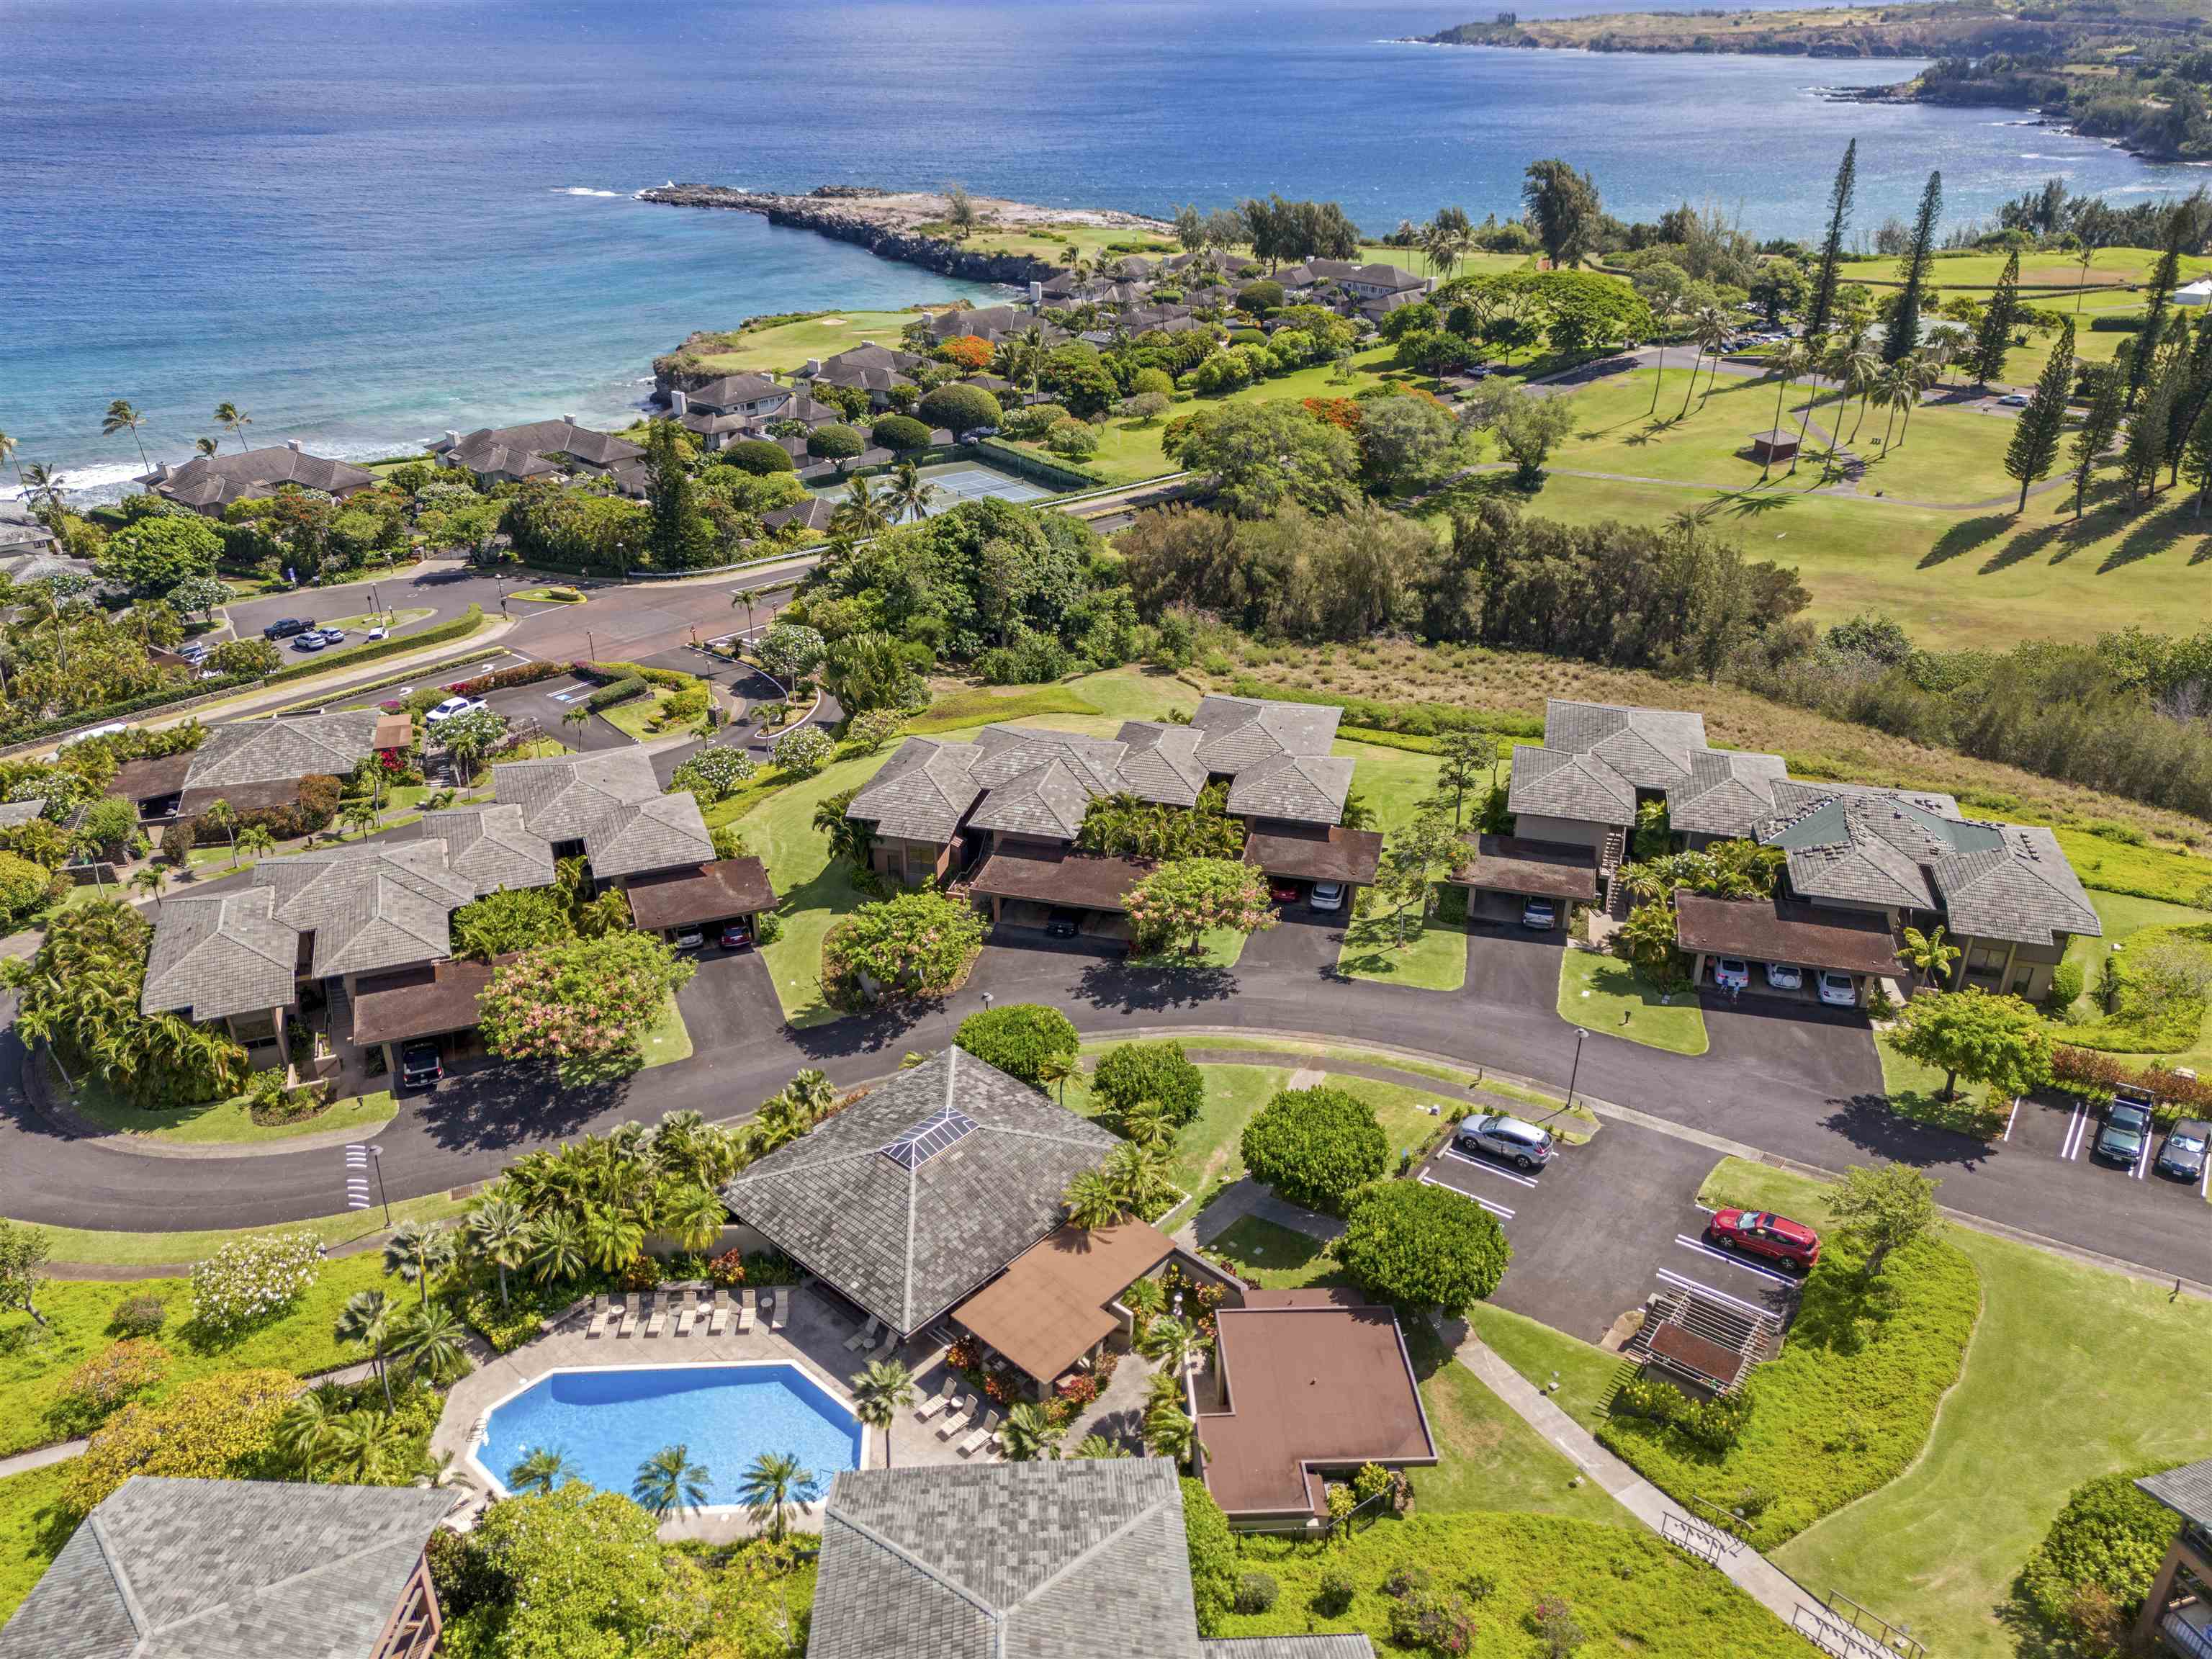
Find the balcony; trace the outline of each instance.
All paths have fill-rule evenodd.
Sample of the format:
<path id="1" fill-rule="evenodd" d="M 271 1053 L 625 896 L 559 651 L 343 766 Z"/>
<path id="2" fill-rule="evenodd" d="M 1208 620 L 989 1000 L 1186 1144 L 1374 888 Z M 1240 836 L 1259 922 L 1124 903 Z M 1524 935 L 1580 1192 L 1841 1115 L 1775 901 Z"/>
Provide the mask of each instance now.
<path id="1" fill-rule="evenodd" d="M 2159 1629 L 2166 1646 L 2183 1659 L 2212 1659 L 2212 1610 L 2201 1601 L 2194 1601 L 2169 1607 L 2160 1619 Z"/>

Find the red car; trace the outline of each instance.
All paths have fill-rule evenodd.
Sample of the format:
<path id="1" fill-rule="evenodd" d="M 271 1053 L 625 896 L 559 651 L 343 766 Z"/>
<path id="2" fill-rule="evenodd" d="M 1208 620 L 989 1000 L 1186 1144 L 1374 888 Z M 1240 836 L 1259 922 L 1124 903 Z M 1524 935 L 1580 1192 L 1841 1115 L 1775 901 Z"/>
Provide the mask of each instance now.
<path id="1" fill-rule="evenodd" d="M 1706 1237 L 1718 1248 L 1765 1258 L 1784 1266 L 1808 1271 L 1818 1261 L 1820 1243 L 1815 1232 L 1802 1224 L 1773 1213 L 1723 1208 L 1713 1215 L 1706 1229 Z"/>
<path id="2" fill-rule="evenodd" d="M 1289 904 L 1297 902 L 1302 897 L 1302 890 L 1297 883 L 1277 879 L 1270 884 L 1270 896 L 1273 902 L 1279 904 Z"/>

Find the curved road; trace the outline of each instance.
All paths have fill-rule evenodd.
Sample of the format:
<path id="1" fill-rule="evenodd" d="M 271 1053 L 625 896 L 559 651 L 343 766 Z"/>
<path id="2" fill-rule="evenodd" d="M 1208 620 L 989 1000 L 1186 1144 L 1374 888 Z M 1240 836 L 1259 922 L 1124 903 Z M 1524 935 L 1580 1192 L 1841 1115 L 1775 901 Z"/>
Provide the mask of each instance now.
<path id="1" fill-rule="evenodd" d="M 1863 1020 L 1814 1010 L 1707 1002 L 1710 1054 L 1680 1056 L 1592 1032 L 1583 1042 L 1556 1012 L 1557 942 L 1477 933 L 1463 990 L 1437 994 L 1336 978 L 1337 930 L 1293 920 L 1253 940 L 1236 969 L 1166 974 L 1131 969 L 1118 960 L 1030 944 L 989 947 L 969 984 L 941 1013 L 850 1019 L 797 1032 L 782 1025 L 764 965 L 753 955 L 709 960 L 681 996 L 698 1053 L 607 1088 L 565 1089 L 536 1068 L 500 1067 L 447 1081 L 433 1096 L 411 1097 L 377 1139 L 390 1196 L 412 1197 L 490 1177 L 523 1151 L 687 1107 L 719 1119 L 745 1114 L 804 1066 L 819 1066 L 842 1086 L 890 1073 L 908 1049 L 940 1047 L 984 995 L 1060 1006 L 1086 1034 L 1112 1037 L 1139 1028 L 1212 1027 L 1311 1034 L 1413 1048 L 1579 1091 L 1673 1124 L 1830 1171 L 1878 1158 L 1912 1162 L 1943 1177 L 1942 1201 L 1954 1211 L 2165 1274 L 2212 1284 L 2212 1212 L 2192 1190 L 2068 1161 L 2022 1144 L 1989 1146 L 1893 1117 Z M 310 1218 L 343 1207 L 342 1152 L 334 1148 L 246 1158 L 154 1158 L 70 1135 L 29 1109 L 22 1091 L 23 1048 L 10 1030 L 0 1043 L 0 1216 L 55 1224 L 143 1231 L 225 1227 Z"/>

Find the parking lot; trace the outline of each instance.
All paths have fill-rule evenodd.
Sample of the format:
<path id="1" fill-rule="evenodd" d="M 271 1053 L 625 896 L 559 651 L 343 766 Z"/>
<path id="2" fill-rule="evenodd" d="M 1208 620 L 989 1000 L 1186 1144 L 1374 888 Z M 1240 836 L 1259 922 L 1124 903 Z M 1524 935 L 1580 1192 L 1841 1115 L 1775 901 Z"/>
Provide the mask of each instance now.
<path id="1" fill-rule="evenodd" d="M 1562 1146 L 1552 1164 L 1534 1174 L 1447 1146 L 1431 1157 L 1419 1178 L 1469 1196 L 1498 1218 L 1514 1249 L 1514 1259 L 1492 1302 L 1593 1342 L 1602 1341 L 1624 1315 L 1663 1290 L 1687 1291 L 1784 1327 L 1796 1310 L 1797 1281 L 1788 1273 L 1736 1258 L 1704 1242 L 1708 1213 L 1697 1205 L 1697 1191 L 1717 1156 L 1705 1146 L 1632 1124 L 1612 1121 L 1587 1146 Z"/>
<path id="2" fill-rule="evenodd" d="M 2058 1096 L 2048 1103 L 2028 1099 L 2016 1103 L 2000 1144 L 2008 1159 L 2025 1158 L 2059 1168 L 2059 1178 L 2069 1182 L 2106 1182 L 2108 1201 L 2172 1207 L 2175 1214 L 2192 1214 L 2199 1220 L 2212 1219 L 2203 1210 L 2207 1194 L 2206 1177 L 2191 1183 L 2160 1173 L 2154 1165 L 2165 1138 L 2163 1129 L 2151 1134 L 2133 1163 L 2117 1162 L 2097 1154 L 2096 1145 L 2102 1120 L 2096 1109 L 2082 1102 Z M 2124 1182 L 2136 1183 L 2130 1190 L 2112 1184 Z"/>

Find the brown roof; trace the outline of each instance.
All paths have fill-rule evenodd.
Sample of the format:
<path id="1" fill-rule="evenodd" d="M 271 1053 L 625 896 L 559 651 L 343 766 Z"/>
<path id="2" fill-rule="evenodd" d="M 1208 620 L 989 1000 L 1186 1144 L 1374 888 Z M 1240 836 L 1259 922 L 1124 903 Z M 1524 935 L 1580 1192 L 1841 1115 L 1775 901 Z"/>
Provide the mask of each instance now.
<path id="1" fill-rule="evenodd" d="M 1049 1385 L 1121 1322 L 1105 1305 L 1168 1257 L 1175 1247 L 1167 1237 L 1139 1220 L 1091 1231 L 1066 1225 L 1014 1259 L 1002 1274 L 954 1310 L 952 1319 L 1035 1379 Z"/>
<path id="2" fill-rule="evenodd" d="M 141 758 L 125 762 L 118 769 L 107 790 L 110 794 L 137 802 L 180 793 L 193 757 L 190 750 L 159 757 Z"/>
<path id="3" fill-rule="evenodd" d="M 399 1041 L 473 1028 L 478 1022 L 478 996 L 490 983 L 492 964 L 471 960 L 447 959 L 361 979 L 355 992 L 352 1041 L 360 1045 Z"/>
<path id="4" fill-rule="evenodd" d="M 185 790 L 179 799 L 179 816 L 189 818 L 204 812 L 217 799 L 225 800 L 238 812 L 287 808 L 298 803 L 302 780 L 295 778 L 222 786 L 197 787 Z"/>
<path id="5" fill-rule="evenodd" d="M 1735 1387 L 1747 1366 L 1747 1357 L 1743 1352 L 1697 1333 L 1672 1319 L 1661 1322 L 1649 1340 L 1650 1352 L 1667 1363 L 1724 1389 Z"/>
<path id="6" fill-rule="evenodd" d="M 1595 850 L 1587 847 L 1485 834 L 1476 836 L 1473 853 L 1450 879 L 1458 885 L 1586 902 L 1595 902 L 1597 891 Z"/>
<path id="7" fill-rule="evenodd" d="M 1126 894 L 1152 872 L 1152 865 L 1143 860 L 1076 854 L 1058 848 L 995 849 L 983 862 L 971 884 L 974 893 L 1115 913 L 1126 913 Z"/>
<path id="8" fill-rule="evenodd" d="M 1206 1484 L 1230 1515 L 1304 1514 L 1316 1509 L 1319 1471 L 1376 1462 L 1386 1465 L 1434 1463 L 1437 1458 L 1413 1374 L 1395 1316 L 1389 1308 L 1347 1306 L 1340 1297 L 1221 1309 L 1217 1317 L 1220 1381 L 1230 1410 L 1199 1414 Z"/>
<path id="9" fill-rule="evenodd" d="M 762 861 L 747 856 L 630 877 L 626 887 L 635 922 L 639 927 L 656 930 L 725 920 L 771 908 L 778 901 Z"/>
<path id="10" fill-rule="evenodd" d="M 1247 839 L 1244 861 L 1272 876 L 1367 885 L 1375 880 L 1383 842 L 1382 833 L 1329 825 L 1292 830 L 1254 830 Z"/>
<path id="11" fill-rule="evenodd" d="M 1896 976 L 1905 971 L 1899 961 L 1895 942 L 1881 916 L 1813 906 L 1799 901 L 1754 899 L 1727 900 L 1682 891 L 1676 894 L 1677 941 L 1683 951 L 1771 962 L 1784 962 L 1853 973 Z"/>
<path id="12" fill-rule="evenodd" d="M 373 730 L 371 746 L 378 750 L 408 748 L 413 741 L 413 726 L 411 719 L 406 714 L 386 714 L 379 718 Z"/>

